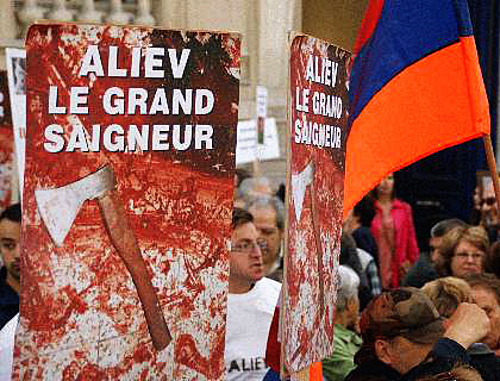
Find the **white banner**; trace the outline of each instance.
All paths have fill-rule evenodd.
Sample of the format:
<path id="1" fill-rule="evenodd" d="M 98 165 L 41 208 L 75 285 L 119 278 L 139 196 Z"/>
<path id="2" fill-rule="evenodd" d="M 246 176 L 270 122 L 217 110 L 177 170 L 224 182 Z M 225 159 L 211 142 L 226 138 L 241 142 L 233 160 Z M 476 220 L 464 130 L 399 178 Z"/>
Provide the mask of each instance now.
<path id="1" fill-rule="evenodd" d="M 238 122 L 237 131 L 236 159 L 236 165 L 250 163 L 256 160 L 257 134 L 256 124 L 255 120 L 250 120 L 248 121 L 244 121 Z"/>
<path id="2" fill-rule="evenodd" d="M 272 118 L 267 118 L 265 121 L 265 131 L 264 144 L 259 144 L 257 150 L 257 156 L 260 161 L 270 160 L 279 158 L 280 156 L 279 139 L 277 131 L 276 119 Z"/>
<path id="3" fill-rule="evenodd" d="M 276 159 L 280 157 L 279 140 L 275 118 L 269 118 L 265 120 L 265 135 L 264 140 L 265 144 L 257 144 L 257 124 L 256 120 L 243 121 L 238 123 L 236 154 L 236 164 L 239 165 L 254 162 L 257 158 L 262 161 L 267 160 Z"/>

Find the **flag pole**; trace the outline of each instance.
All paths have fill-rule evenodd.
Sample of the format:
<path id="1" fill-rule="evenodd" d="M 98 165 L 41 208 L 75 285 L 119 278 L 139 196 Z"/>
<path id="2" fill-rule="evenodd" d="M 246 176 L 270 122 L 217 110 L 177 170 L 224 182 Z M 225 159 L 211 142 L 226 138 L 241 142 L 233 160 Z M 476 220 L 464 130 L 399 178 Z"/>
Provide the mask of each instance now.
<path id="1" fill-rule="evenodd" d="M 483 136 L 483 141 L 486 154 L 487 162 L 491 178 L 493 183 L 497 205 L 498 210 L 500 211 L 500 184 L 496 169 L 496 163 L 490 134 Z"/>

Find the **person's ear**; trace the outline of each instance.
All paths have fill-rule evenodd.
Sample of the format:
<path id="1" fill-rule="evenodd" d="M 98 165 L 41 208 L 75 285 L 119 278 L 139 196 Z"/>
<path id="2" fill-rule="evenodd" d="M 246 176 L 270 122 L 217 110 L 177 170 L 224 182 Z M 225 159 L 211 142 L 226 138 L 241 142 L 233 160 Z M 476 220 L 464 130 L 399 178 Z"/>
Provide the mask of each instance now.
<path id="1" fill-rule="evenodd" d="M 393 356 L 392 345 L 387 340 L 381 339 L 376 339 L 375 344 L 375 353 L 377 358 L 384 363 L 388 365 L 392 365 L 393 363 Z"/>
<path id="2" fill-rule="evenodd" d="M 443 328 L 445 332 L 450 326 L 451 325 L 448 318 L 446 319 L 444 319 L 443 322 Z"/>
<path id="3" fill-rule="evenodd" d="M 350 298 L 349 298 L 347 302 L 347 309 L 350 315 L 354 316 L 358 315 L 359 311 L 358 305 L 358 301 L 357 296 L 355 296 Z"/>
<path id="4" fill-rule="evenodd" d="M 357 296 L 350 298 L 347 303 L 346 309 L 350 320 L 349 325 L 350 323 L 350 328 L 355 331 L 359 334 L 359 302 Z"/>
<path id="5" fill-rule="evenodd" d="M 355 301 L 353 297 L 350 297 L 347 301 L 346 309 L 351 315 L 355 306 Z"/>

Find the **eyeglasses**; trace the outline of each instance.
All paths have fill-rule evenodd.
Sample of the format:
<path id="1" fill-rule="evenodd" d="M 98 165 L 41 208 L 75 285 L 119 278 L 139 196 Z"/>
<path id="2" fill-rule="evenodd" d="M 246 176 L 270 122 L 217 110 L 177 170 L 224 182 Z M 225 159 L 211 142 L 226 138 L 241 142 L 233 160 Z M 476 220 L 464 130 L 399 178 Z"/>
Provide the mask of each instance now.
<path id="1" fill-rule="evenodd" d="M 482 199 L 480 203 L 481 205 L 485 204 L 489 206 L 493 206 L 494 205 L 496 201 L 495 197 L 490 197 Z"/>
<path id="2" fill-rule="evenodd" d="M 8 251 L 12 251 L 15 250 L 18 244 L 16 241 L 9 239 L 2 239 L 0 242 L 0 250 Z"/>
<path id="3" fill-rule="evenodd" d="M 476 253 L 462 252 L 460 253 L 456 253 L 454 256 L 461 260 L 465 260 L 469 258 L 471 258 L 475 261 L 479 261 L 480 260 L 484 257 L 484 253 Z"/>
<path id="4" fill-rule="evenodd" d="M 254 251 L 258 249 L 262 251 L 262 250 L 267 249 L 267 244 L 265 240 L 260 240 L 260 239 L 256 241 L 245 241 L 239 244 L 233 245 L 232 244 L 231 251 L 234 252 L 239 252 L 249 254 Z"/>

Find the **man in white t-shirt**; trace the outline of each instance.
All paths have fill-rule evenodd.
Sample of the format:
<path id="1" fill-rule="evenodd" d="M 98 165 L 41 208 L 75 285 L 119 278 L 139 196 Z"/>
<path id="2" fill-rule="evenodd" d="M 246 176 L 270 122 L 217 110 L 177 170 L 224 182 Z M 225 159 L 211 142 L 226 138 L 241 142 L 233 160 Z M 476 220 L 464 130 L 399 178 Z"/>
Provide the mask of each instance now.
<path id="1" fill-rule="evenodd" d="M 243 209 L 235 208 L 233 212 L 230 263 L 229 291 L 227 315 L 225 356 L 226 372 L 226 379 L 230 381 L 237 380 L 263 380 L 268 368 L 264 360 L 268 335 L 275 308 L 281 287 L 280 283 L 264 277 L 264 268 L 261 250 L 258 241 L 259 234 L 253 223 L 253 216 Z"/>
<path id="2" fill-rule="evenodd" d="M 0 381 L 6 381 L 11 380 L 12 367 L 13 363 L 14 344 L 15 340 L 15 334 L 17 327 L 19 318 L 19 314 L 16 314 L 0 331 Z"/>

